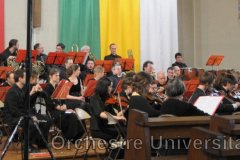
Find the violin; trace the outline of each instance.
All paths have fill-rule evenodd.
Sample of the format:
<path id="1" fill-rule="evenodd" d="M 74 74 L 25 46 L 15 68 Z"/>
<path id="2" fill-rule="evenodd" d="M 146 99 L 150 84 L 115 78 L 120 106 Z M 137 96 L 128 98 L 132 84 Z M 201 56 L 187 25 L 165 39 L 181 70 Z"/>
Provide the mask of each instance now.
<path id="1" fill-rule="evenodd" d="M 117 96 L 113 96 L 109 98 L 105 101 L 105 105 L 115 105 L 120 106 L 120 105 L 125 108 L 128 106 L 128 101 L 126 97 L 120 96 L 120 103 Z"/>
<path id="2" fill-rule="evenodd" d="M 162 105 L 165 99 L 165 98 L 158 95 L 159 94 L 148 93 L 146 97 L 150 104 L 156 103 Z"/>

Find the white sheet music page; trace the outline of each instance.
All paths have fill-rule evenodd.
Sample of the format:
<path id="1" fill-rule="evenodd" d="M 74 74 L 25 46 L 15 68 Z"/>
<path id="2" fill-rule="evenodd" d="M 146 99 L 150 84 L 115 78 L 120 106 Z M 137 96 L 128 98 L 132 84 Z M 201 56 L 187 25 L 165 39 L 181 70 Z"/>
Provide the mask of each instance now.
<path id="1" fill-rule="evenodd" d="M 223 96 L 200 96 L 196 101 L 194 104 L 194 106 L 195 106 L 199 109 L 210 115 L 214 115 L 223 98 L 225 97 Z"/>

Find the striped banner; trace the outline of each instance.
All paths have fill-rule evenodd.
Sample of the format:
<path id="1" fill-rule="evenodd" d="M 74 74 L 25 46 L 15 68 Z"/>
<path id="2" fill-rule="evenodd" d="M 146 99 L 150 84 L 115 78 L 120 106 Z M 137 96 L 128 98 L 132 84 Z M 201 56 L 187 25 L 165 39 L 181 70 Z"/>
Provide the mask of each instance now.
<path id="1" fill-rule="evenodd" d="M 124 58 L 128 58 L 128 51 L 132 50 L 135 61 L 135 67 L 136 71 L 139 71 L 144 61 L 148 60 L 152 60 L 157 71 L 164 70 L 171 65 L 174 60 L 174 55 L 178 50 L 178 36 L 177 13 L 177 0 L 70 0 L 60 0 L 59 11 L 60 16 L 59 35 L 60 41 L 66 44 L 68 50 L 70 49 L 72 44 L 75 43 L 82 45 L 86 44 L 90 46 L 92 51 L 96 57 L 103 59 L 104 56 L 109 54 L 109 44 L 114 43 L 117 45 L 117 53 Z"/>

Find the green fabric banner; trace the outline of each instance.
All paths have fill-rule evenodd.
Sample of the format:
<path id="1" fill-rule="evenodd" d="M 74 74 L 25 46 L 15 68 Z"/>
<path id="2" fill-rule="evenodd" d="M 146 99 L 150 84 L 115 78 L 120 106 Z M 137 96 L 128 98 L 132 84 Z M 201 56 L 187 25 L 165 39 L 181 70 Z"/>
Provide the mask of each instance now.
<path id="1" fill-rule="evenodd" d="M 70 51 L 73 44 L 77 44 L 79 47 L 79 51 L 81 47 L 81 46 L 86 45 L 84 44 L 89 45 L 91 49 L 91 53 L 93 53 L 96 57 L 96 58 L 100 59 L 100 32 L 99 11 L 99 0 L 60 0 L 59 7 L 59 42 L 65 43 L 66 47 L 66 51 Z"/>

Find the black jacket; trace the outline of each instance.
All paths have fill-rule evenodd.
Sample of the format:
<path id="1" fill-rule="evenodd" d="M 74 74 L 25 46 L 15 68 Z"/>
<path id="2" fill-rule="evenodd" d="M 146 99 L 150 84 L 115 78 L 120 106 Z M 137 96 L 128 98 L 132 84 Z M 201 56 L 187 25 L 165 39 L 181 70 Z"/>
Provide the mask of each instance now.
<path id="1" fill-rule="evenodd" d="M 191 104 L 183 101 L 181 101 L 177 99 L 169 98 L 163 104 L 160 110 L 161 112 L 161 114 L 171 114 L 177 116 L 204 116 L 209 114 L 205 113 L 197 108 Z"/>

